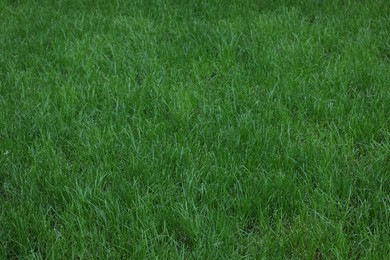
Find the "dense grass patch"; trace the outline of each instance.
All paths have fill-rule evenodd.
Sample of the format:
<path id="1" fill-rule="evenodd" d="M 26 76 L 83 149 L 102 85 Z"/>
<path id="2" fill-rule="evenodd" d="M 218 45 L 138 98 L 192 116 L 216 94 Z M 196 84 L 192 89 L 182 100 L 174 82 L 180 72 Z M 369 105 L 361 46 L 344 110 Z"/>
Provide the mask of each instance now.
<path id="1" fill-rule="evenodd" d="M 0 0 L 0 258 L 128 258 L 197 258 L 201 259 L 238 258 L 361 258 L 384 259 L 390 256 L 389 176 L 390 168 L 390 2 L 384 1 L 266 1 L 120 1 L 22 1 Z"/>

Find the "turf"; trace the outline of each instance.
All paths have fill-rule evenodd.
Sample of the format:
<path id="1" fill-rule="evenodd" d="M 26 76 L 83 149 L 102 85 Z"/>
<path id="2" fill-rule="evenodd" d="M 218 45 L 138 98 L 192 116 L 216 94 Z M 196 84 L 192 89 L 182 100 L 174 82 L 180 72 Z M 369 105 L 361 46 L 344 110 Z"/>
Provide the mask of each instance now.
<path id="1" fill-rule="evenodd" d="M 385 259 L 390 257 L 390 14 L 390 1 L 320 0 L 294 1 L 271 0 L 225 1 L 166 0 L 102 1 L 82 0 L 34 1 L 0 0 L 0 258 L 82 259 L 159 258 L 166 259 L 185 258 L 208 259 L 271 258 L 338 259 L 353 258 Z"/>

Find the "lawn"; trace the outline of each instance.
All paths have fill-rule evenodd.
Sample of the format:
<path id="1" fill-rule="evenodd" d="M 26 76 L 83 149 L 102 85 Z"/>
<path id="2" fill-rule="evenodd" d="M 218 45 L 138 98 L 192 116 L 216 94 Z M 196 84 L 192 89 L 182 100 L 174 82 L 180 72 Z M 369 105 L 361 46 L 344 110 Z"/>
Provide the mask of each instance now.
<path id="1" fill-rule="evenodd" d="M 252 258 L 354 259 L 358 258 L 387 259 L 390 255 L 390 0 L 318 0 L 297 1 L 287 0 L 180 0 L 94 0 L 0 0 L 0 259 L 146 259 L 229 259 Z"/>

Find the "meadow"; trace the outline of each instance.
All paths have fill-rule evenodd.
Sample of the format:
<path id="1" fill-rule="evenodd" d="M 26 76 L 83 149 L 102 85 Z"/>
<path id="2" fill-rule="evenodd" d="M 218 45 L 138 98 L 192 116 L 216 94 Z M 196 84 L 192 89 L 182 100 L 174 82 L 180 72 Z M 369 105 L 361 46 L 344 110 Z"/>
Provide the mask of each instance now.
<path id="1" fill-rule="evenodd" d="M 390 2 L 386 0 L 309 0 L 305 1 L 259 0 L 230 1 L 226 0 L 115 0 L 52 0 L 0 0 L 0 259 L 242 259 L 390 259 Z"/>

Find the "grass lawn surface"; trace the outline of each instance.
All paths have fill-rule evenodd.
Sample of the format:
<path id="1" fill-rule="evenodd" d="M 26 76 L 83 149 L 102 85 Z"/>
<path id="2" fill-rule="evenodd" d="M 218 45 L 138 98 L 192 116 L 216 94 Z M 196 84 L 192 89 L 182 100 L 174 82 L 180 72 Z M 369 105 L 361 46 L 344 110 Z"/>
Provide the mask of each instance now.
<path id="1" fill-rule="evenodd" d="M 77 0 L 0 0 L 0 259 L 154 259 L 229 259 L 252 258 L 354 259 L 359 258 L 390 259 L 390 1 L 320 0 L 295 1 L 291 0 L 207 0 L 135 0 L 129 1 Z"/>

